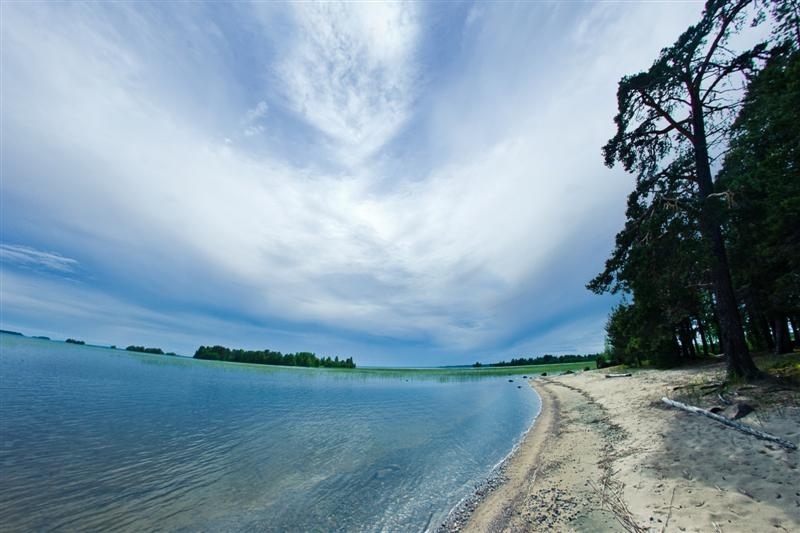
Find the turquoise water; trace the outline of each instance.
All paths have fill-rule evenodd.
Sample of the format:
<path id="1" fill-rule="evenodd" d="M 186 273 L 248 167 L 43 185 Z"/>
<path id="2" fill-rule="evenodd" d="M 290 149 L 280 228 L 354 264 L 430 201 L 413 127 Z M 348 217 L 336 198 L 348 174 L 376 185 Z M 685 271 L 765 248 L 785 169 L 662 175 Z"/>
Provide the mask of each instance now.
<path id="1" fill-rule="evenodd" d="M 338 531 L 420 531 L 437 525 L 508 454 L 539 412 L 538 398 L 521 379 L 440 380 L 434 378 L 386 377 L 350 372 L 249 366 L 140 354 L 0 334 L 0 523 L 5 530 Z"/>

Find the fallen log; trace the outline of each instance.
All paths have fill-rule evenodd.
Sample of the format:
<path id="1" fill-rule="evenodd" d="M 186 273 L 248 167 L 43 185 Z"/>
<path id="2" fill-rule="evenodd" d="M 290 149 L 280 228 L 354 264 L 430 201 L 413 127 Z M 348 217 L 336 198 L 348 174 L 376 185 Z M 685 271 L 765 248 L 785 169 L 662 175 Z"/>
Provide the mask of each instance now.
<path id="1" fill-rule="evenodd" d="M 798 450 L 797 445 L 790 441 L 759 430 L 738 422 L 733 421 L 704 409 L 697 407 L 685 404 L 663 397 L 661 401 L 668 405 L 688 412 L 705 416 L 744 433 L 754 436 L 759 439 L 774 442 L 787 449 L 792 450 Z"/>
<path id="2" fill-rule="evenodd" d="M 606 374 L 605 377 L 610 378 L 631 377 L 633 375 L 630 373 L 620 373 L 616 374 Z"/>

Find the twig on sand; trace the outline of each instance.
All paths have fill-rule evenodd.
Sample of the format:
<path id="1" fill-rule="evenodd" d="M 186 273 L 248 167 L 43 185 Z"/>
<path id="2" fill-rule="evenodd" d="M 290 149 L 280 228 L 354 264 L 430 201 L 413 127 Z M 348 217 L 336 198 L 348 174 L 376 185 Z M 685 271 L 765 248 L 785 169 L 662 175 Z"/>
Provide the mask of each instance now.
<path id="1" fill-rule="evenodd" d="M 662 528 L 661 533 L 665 533 L 667 527 L 672 513 L 673 505 L 675 494 L 676 488 L 677 490 L 677 486 L 676 484 L 673 488 L 669 506 L 668 514 L 665 520 L 664 524 Z"/>
<path id="2" fill-rule="evenodd" d="M 606 494 L 606 487 L 612 488 L 610 480 L 604 479 L 604 484 L 602 489 L 596 486 L 593 482 L 589 481 L 589 485 L 593 490 L 601 495 L 601 505 L 608 505 L 609 509 L 624 529 L 630 533 L 646 533 L 649 529 L 639 525 L 635 520 L 633 515 L 620 495 L 622 491 L 623 486 L 618 484 L 617 490 Z"/>
<path id="3" fill-rule="evenodd" d="M 532 486 L 535 482 L 539 469 L 541 465 L 539 465 L 535 470 L 531 478 L 530 484 L 528 485 Z"/>
<path id="4" fill-rule="evenodd" d="M 738 488 L 738 492 L 747 497 L 756 501 L 757 501 L 755 497 L 746 490 L 742 488 Z"/>

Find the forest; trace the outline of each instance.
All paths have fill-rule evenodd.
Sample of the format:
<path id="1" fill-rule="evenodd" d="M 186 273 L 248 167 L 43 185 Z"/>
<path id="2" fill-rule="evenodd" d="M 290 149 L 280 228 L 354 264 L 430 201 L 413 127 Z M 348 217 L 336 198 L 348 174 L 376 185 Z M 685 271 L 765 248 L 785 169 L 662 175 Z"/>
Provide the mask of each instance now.
<path id="1" fill-rule="evenodd" d="M 520 366 L 553 364 L 583 362 L 593 362 L 602 354 L 574 355 L 561 355 L 559 356 L 548 354 L 542 356 L 525 358 L 526 357 L 512 358 L 509 362 L 503 361 L 494 363 L 484 364 L 477 362 L 473 364 L 473 367 L 480 367 L 484 366 L 493 367 L 499 367 Z"/>
<path id="2" fill-rule="evenodd" d="M 327 357 L 321 358 L 310 352 L 303 352 L 283 354 L 281 352 L 268 350 L 258 351 L 238 349 L 232 349 L 222 346 L 199 346 L 193 357 L 197 359 L 214 360 L 269 365 L 336 368 L 357 368 L 352 357 L 340 360 L 338 356 L 333 358 Z"/>
<path id="3" fill-rule="evenodd" d="M 138 345 L 130 345 L 125 348 L 126 351 L 130 351 L 134 352 L 151 354 L 158 355 L 170 355 L 174 356 L 177 353 L 171 352 L 166 353 L 160 348 L 150 347 L 146 347 Z"/>
<path id="4" fill-rule="evenodd" d="M 623 77 L 619 84 L 616 133 L 602 149 L 607 167 L 619 165 L 635 176 L 635 187 L 628 197 L 625 225 L 616 236 L 615 246 L 602 271 L 586 285 L 590 291 L 623 295 L 606 322 L 606 358 L 615 363 L 640 364 L 645 360 L 660 366 L 673 366 L 695 358 L 723 353 L 726 358 L 728 376 L 746 380 L 757 379 L 761 374 L 752 361 L 753 352 L 787 353 L 798 347 L 800 315 L 800 0 L 709 0 L 699 22 L 687 29 L 672 46 L 665 48 L 647 71 Z M 733 50 L 742 33 L 763 27 L 762 40 L 742 50 Z"/>

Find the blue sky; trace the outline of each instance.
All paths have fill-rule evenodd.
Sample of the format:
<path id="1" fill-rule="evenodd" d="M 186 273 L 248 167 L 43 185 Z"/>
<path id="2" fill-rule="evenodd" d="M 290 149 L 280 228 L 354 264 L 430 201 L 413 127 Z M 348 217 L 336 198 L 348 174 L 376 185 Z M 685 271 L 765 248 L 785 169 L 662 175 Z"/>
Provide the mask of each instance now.
<path id="1" fill-rule="evenodd" d="M 70 336 L 101 344 L 144 344 L 191 355 L 200 343 L 351 356 L 361 365 L 440 365 L 557 353 L 602 351 L 605 319 L 614 299 L 592 295 L 583 287 L 602 267 L 622 222 L 632 177 L 603 167 L 600 148 L 613 133 L 618 78 L 644 69 L 701 14 L 701 2 L 349 3 L 2 3 L 2 256 L 0 328 L 61 338 Z"/>

